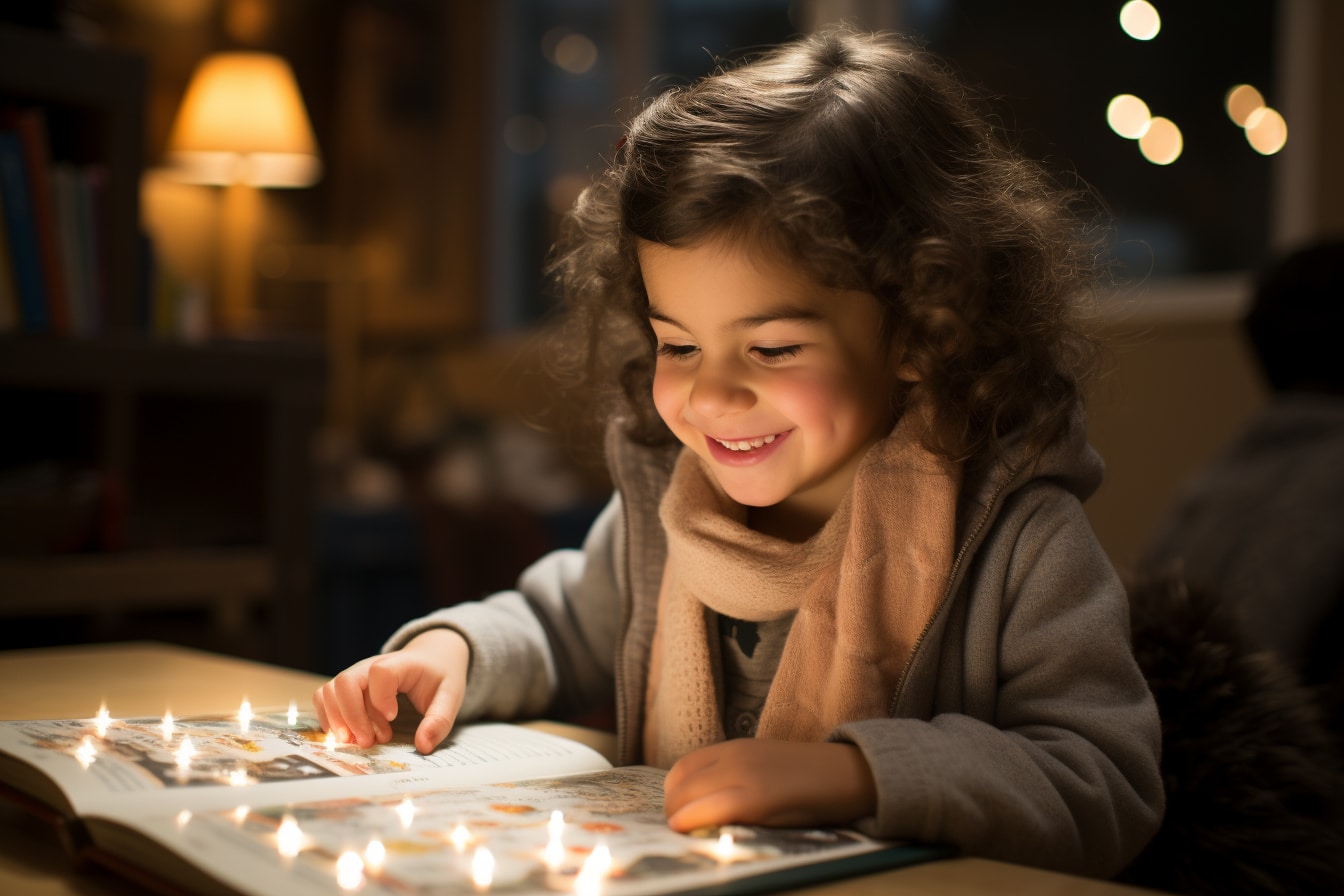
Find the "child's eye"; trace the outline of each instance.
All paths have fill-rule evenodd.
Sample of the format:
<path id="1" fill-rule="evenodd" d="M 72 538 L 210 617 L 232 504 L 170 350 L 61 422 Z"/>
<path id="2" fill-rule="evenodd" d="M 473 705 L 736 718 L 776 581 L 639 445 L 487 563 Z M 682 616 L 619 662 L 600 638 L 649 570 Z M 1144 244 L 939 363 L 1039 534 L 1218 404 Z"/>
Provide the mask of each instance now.
<path id="1" fill-rule="evenodd" d="M 767 361 L 773 361 L 789 359 L 800 353 L 802 349 L 802 345 L 786 345 L 782 346 L 758 346 L 753 349 L 761 358 Z"/>
<path id="2" fill-rule="evenodd" d="M 682 344 L 674 344 L 662 342 L 658 345 L 656 352 L 658 356 L 676 359 L 680 359 L 687 358 L 697 350 L 696 345 Z"/>

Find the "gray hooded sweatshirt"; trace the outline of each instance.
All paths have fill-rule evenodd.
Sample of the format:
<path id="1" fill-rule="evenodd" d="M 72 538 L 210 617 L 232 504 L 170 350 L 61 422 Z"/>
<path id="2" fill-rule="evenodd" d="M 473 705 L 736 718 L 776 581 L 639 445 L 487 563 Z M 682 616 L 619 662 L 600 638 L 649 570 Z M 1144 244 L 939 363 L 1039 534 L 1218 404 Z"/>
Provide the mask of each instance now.
<path id="1" fill-rule="evenodd" d="M 1080 503 L 1101 484 L 1102 461 L 1088 445 L 1080 413 L 1065 434 L 1034 459 L 1013 453 L 983 470 L 967 469 L 957 513 L 957 549 L 942 601 L 918 643 L 903 679 L 888 700 L 889 716 L 843 724 L 828 736 L 861 748 L 877 784 L 877 812 L 856 825 L 873 836 L 955 845 L 962 853 L 1105 878 L 1120 872 L 1160 826 L 1165 796 L 1159 770 L 1160 728 L 1156 706 L 1131 652 L 1127 598 L 1122 584 L 1090 527 Z M 523 572 L 515 589 L 435 612 L 404 625 L 385 645 L 391 651 L 426 629 L 448 625 L 470 643 L 472 661 L 460 720 L 560 717 L 616 699 L 618 763 L 639 763 L 644 693 L 666 546 L 657 510 L 679 449 L 636 446 L 613 427 L 606 448 L 616 492 L 579 549 L 551 553 Z"/>

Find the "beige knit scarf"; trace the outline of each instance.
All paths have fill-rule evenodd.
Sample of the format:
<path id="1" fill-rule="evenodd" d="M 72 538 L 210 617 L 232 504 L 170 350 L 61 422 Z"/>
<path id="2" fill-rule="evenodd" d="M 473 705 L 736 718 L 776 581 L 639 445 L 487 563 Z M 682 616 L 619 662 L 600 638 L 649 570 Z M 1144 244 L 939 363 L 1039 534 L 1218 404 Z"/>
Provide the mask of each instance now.
<path id="1" fill-rule="evenodd" d="M 759 721 L 757 737 L 818 742 L 842 722 L 883 716 L 918 637 L 935 610 L 949 575 L 954 549 L 955 507 L 962 469 L 931 454 L 911 436 L 908 412 L 904 422 L 865 456 L 850 490 L 829 522 L 802 545 L 762 535 L 747 527 L 747 509 L 728 498 L 695 453 L 682 451 L 659 510 L 669 540 L 646 696 L 644 761 L 666 768 L 688 752 L 724 739 L 708 610 L 751 621 L 771 620 L 798 610 Z"/>

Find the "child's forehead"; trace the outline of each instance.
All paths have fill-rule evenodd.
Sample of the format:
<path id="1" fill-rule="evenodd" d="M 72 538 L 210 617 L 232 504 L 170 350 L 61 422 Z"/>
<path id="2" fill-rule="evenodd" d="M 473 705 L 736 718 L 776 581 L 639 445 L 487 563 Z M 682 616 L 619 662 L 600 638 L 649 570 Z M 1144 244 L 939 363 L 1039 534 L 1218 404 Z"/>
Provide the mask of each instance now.
<path id="1" fill-rule="evenodd" d="M 637 253 L 642 270 L 647 272 L 650 267 L 661 268 L 689 265 L 700 267 L 732 268 L 744 273 L 752 273 L 767 280 L 792 281 L 811 286 L 822 285 L 818 279 L 801 260 L 763 239 L 732 233 L 714 233 L 684 245 L 675 246 L 646 240 L 638 241 Z"/>
<path id="2" fill-rule="evenodd" d="M 702 242 L 684 248 L 649 242 L 639 249 L 651 319 L 684 327 L 711 322 L 715 328 L 750 329 L 772 322 L 788 321 L 801 324 L 836 324 L 858 313 L 866 322 L 879 316 L 878 300 L 869 293 L 824 285 L 816 280 L 801 264 L 778 253 L 757 251 L 731 242 Z"/>

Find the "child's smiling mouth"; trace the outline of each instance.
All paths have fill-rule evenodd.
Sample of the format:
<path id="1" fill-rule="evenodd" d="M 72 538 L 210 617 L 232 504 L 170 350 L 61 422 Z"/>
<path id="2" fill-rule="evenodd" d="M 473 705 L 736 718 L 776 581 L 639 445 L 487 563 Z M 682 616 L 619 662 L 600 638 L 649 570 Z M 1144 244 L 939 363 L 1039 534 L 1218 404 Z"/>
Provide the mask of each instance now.
<path id="1" fill-rule="evenodd" d="M 787 439 L 791 431 L 787 431 L 743 439 L 722 439 L 705 435 L 705 441 L 710 457 L 720 464 L 731 466 L 750 466 L 761 462 L 772 455 Z"/>
<path id="2" fill-rule="evenodd" d="M 762 447 L 773 442 L 777 437 L 776 433 L 768 435 L 744 440 L 727 440 L 711 437 L 716 442 L 729 450 L 738 451 L 748 451 Z"/>

